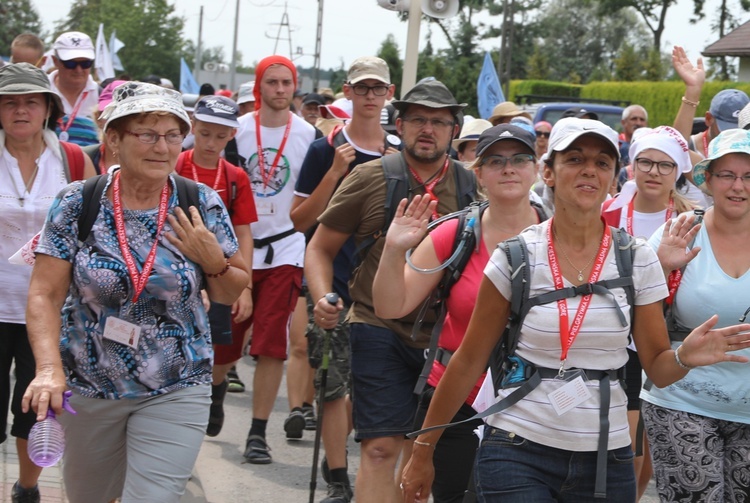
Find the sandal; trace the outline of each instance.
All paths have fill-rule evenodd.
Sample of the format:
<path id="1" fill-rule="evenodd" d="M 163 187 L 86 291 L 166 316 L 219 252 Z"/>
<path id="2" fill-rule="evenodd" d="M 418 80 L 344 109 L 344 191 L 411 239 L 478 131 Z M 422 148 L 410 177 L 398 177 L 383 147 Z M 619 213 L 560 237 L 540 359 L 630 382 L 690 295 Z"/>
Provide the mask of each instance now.
<path id="1" fill-rule="evenodd" d="M 272 460 L 270 453 L 270 448 L 267 444 L 265 438 L 258 435 L 251 435 L 247 438 L 245 451 L 243 455 L 247 462 L 253 464 L 270 464 Z"/>

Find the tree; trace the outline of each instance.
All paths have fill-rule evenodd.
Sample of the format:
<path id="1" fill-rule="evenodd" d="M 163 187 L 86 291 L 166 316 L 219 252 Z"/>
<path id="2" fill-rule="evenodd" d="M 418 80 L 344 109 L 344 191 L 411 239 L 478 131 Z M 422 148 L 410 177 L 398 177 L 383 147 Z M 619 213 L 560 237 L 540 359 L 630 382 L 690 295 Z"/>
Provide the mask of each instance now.
<path id="1" fill-rule="evenodd" d="M 640 79 L 642 66 L 635 48 L 630 43 L 624 42 L 618 56 L 614 61 L 615 67 L 615 79 L 621 81 L 635 81 Z"/>
<path id="2" fill-rule="evenodd" d="M 23 33 L 31 33 L 43 38 L 42 27 L 41 21 L 38 12 L 30 0 L 5 0 L 0 3 L 0 55 L 9 55 L 11 43 L 15 37 Z"/>
<path id="3" fill-rule="evenodd" d="M 126 45 L 118 54 L 127 72 L 135 78 L 141 78 L 152 73 L 167 78 L 175 82 L 179 82 L 180 68 L 180 57 L 185 44 L 182 37 L 184 21 L 174 14 L 174 7 L 165 0 L 75 0 L 66 18 L 56 26 L 56 34 L 73 30 L 81 31 L 95 38 L 99 24 L 103 22 L 106 36 L 113 30 L 117 30 L 117 37 Z"/>
<path id="4" fill-rule="evenodd" d="M 544 80 L 549 80 L 550 76 L 550 64 L 548 55 L 536 41 L 534 44 L 534 50 L 528 61 L 527 79 Z"/>
<path id="5" fill-rule="evenodd" d="M 388 65 L 390 74 L 391 82 L 396 84 L 396 96 L 400 96 L 400 91 L 399 86 L 401 85 L 403 72 L 403 62 L 399 53 L 398 45 L 393 35 L 389 34 L 383 42 L 377 53 L 377 56 L 384 60 Z"/>
<path id="6" fill-rule="evenodd" d="M 729 8 L 727 0 L 722 0 L 721 5 L 715 20 L 711 25 L 711 29 L 718 32 L 718 38 L 720 39 L 733 30 L 738 27 L 740 23 L 738 17 L 734 15 Z M 733 78 L 735 74 L 735 68 L 729 64 L 727 56 L 718 58 L 711 58 L 709 61 L 709 72 L 716 75 L 719 80 L 729 80 Z M 702 0 L 696 0 L 696 4 L 695 14 L 699 19 L 703 17 L 702 8 L 703 4 Z M 739 0 L 739 8 L 746 12 L 750 10 L 750 0 Z M 697 6 L 697 2 L 700 2 L 701 9 L 699 10 Z"/>

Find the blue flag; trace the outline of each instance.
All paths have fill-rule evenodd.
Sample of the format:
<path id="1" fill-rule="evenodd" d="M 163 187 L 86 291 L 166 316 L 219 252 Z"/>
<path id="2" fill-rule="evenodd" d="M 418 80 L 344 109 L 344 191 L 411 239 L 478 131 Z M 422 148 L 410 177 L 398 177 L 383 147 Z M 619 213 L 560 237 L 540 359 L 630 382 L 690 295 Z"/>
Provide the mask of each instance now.
<path id="1" fill-rule="evenodd" d="M 196 81 L 192 73 L 185 62 L 184 58 L 181 58 L 180 84 L 179 88 L 180 92 L 187 94 L 198 94 L 200 90 L 200 87 Z"/>
<path id="2" fill-rule="evenodd" d="M 486 52 L 482 68 L 477 83 L 478 110 L 481 118 L 486 120 L 490 117 L 495 106 L 505 100 L 493 62 L 489 52 Z"/>

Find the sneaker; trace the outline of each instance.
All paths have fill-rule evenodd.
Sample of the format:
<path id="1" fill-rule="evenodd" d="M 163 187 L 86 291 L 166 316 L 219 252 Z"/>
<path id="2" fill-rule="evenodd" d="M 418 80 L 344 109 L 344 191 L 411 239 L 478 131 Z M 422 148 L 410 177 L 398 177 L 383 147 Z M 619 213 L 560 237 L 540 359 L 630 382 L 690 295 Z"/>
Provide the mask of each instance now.
<path id="1" fill-rule="evenodd" d="M 293 410 L 289 415 L 284 422 L 284 431 L 285 429 L 287 439 L 301 439 L 304 431 L 306 422 L 304 414 L 299 410 Z"/>
<path id="2" fill-rule="evenodd" d="M 302 412 L 305 418 L 305 425 L 304 429 L 308 431 L 315 431 L 317 426 L 317 420 L 315 414 L 314 409 L 312 405 L 307 405 L 302 407 Z"/>
<path id="3" fill-rule="evenodd" d="M 11 503 L 40 503 L 41 500 L 38 485 L 30 489 L 26 489 L 21 487 L 17 480 L 12 487 L 11 498 Z"/>
<path id="4" fill-rule="evenodd" d="M 353 497 L 353 492 L 349 483 L 333 482 L 328 484 L 328 488 L 327 497 L 320 501 L 322 503 L 350 503 Z"/>
<path id="5" fill-rule="evenodd" d="M 228 387 L 228 383 L 226 380 L 218 386 L 212 386 L 211 402 L 208 423 L 206 433 L 208 437 L 214 437 L 218 435 L 222 429 L 224 422 L 224 418 L 223 401 Z"/>
<path id="6" fill-rule="evenodd" d="M 245 392 L 245 385 L 238 375 L 236 370 L 236 366 L 234 366 L 228 371 L 227 376 L 228 385 L 227 392 Z"/>
<path id="7" fill-rule="evenodd" d="M 270 448 L 266 442 L 265 438 L 258 435 L 251 435 L 247 438 L 245 451 L 243 455 L 247 462 L 253 464 L 270 464 L 272 460 L 270 453 Z"/>

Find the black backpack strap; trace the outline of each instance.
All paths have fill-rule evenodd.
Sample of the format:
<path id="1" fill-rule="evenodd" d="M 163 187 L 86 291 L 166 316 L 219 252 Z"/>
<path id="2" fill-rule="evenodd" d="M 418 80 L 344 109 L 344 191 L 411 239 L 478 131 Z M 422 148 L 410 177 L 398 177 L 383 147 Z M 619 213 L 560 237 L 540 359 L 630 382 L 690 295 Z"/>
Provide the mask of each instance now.
<path id="1" fill-rule="evenodd" d="M 197 183 L 192 180 L 176 174 L 173 175 L 178 198 L 178 205 L 190 219 L 191 218 L 191 214 L 189 210 L 190 205 L 196 207 L 201 214 L 201 218 L 203 218 L 201 210 L 199 195 L 199 189 Z"/>
<path id="2" fill-rule="evenodd" d="M 90 178 L 85 181 L 82 190 L 82 207 L 78 219 L 78 237 L 79 245 L 85 242 L 99 213 L 101 198 L 107 183 L 109 177 L 105 174 L 101 174 Z"/>
<path id="3" fill-rule="evenodd" d="M 372 247 L 378 239 L 385 235 L 394 217 L 398 205 L 401 200 L 409 196 L 408 184 L 407 165 L 402 153 L 385 155 L 381 159 L 383 171 L 386 182 L 386 196 L 384 204 L 385 216 L 382 228 L 364 239 L 357 247 L 355 251 L 355 267 L 359 265 Z"/>
<path id="4" fill-rule="evenodd" d="M 455 173 L 456 193 L 458 200 L 458 208 L 463 208 L 469 206 L 472 202 L 476 200 L 477 194 L 477 184 L 476 177 L 473 171 L 467 168 L 461 163 L 451 159 L 450 161 L 453 165 L 453 169 Z"/>

